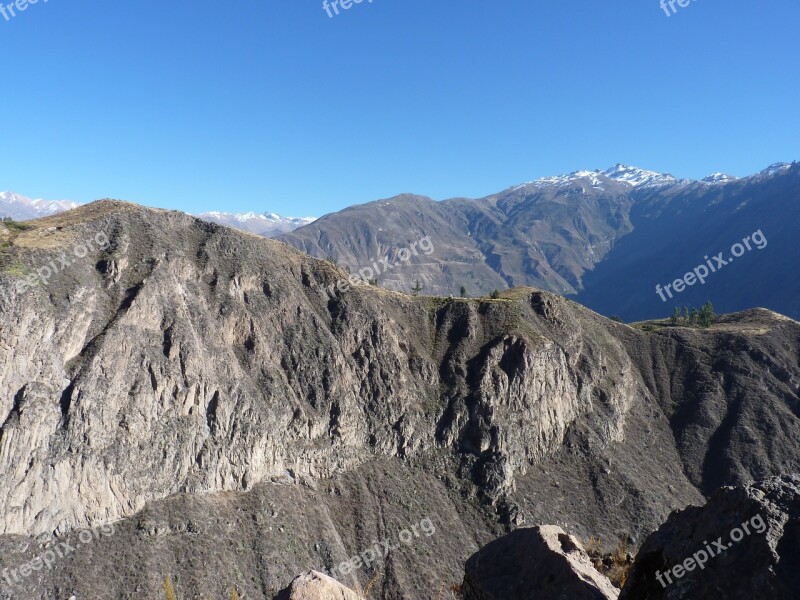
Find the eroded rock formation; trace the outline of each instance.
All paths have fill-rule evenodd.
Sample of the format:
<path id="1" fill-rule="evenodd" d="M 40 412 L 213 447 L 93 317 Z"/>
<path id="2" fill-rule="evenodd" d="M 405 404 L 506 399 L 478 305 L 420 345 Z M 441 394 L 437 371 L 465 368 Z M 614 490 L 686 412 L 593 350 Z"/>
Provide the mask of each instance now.
<path id="1" fill-rule="evenodd" d="M 800 595 L 800 475 L 787 475 L 740 487 L 721 488 L 703 507 L 692 507 L 672 514 L 664 525 L 648 537 L 637 556 L 629 579 L 623 589 L 620 600 L 692 600 L 698 598 L 724 598 L 734 600 L 792 600 Z"/>
<path id="2" fill-rule="evenodd" d="M 467 561 L 462 589 L 464 600 L 552 600 L 567 598 L 578 600 L 616 600 L 619 592 L 608 579 L 594 568 L 588 555 L 578 540 L 556 526 L 540 526 L 533 528 L 522 528 L 489 544 L 476 553 Z"/>
<path id="3" fill-rule="evenodd" d="M 172 576 L 182 594 L 226 595 L 234 582 L 252 598 L 268 598 L 289 583 L 286 575 L 327 569 L 426 516 L 437 522 L 437 534 L 419 548 L 400 545 L 370 570 L 356 572 L 345 584 L 355 590 L 380 572 L 380 598 L 426 598 L 460 579 L 466 558 L 514 524 L 556 523 L 584 538 L 598 534 L 610 543 L 628 535 L 635 544 L 676 509 L 699 502 L 720 483 L 736 483 L 800 469 L 800 420 L 798 416 L 800 325 L 764 309 L 727 317 L 708 331 L 655 326 L 650 330 L 614 323 L 560 297 L 530 289 L 515 289 L 494 300 L 412 297 L 365 285 L 340 293 L 334 284 L 346 273 L 275 242 L 199 221 L 187 215 L 104 201 L 32 224 L 31 230 L 0 230 L 0 544 L 12 569 L 61 540 L 74 539 L 79 528 L 114 523 L 117 530 L 14 589 L 14 598 L 53 598 L 64 593 L 157 597 L 165 576 Z M 23 291 L 18 283 L 50 264 L 55 273 Z M 77 251 L 101 231 L 109 237 L 108 247 Z M 206 574 L 196 564 L 218 565 Z"/>

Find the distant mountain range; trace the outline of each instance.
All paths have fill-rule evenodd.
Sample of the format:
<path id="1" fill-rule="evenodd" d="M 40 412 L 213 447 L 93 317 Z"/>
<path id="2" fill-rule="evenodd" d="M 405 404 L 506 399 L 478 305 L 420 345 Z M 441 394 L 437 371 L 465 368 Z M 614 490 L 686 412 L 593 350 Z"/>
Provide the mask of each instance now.
<path id="1" fill-rule="evenodd" d="M 311 223 L 315 221 L 316 217 L 284 217 L 271 212 L 259 213 L 252 212 L 238 213 L 212 211 L 196 215 L 201 219 L 268 237 L 274 237 Z M 34 200 L 13 192 L 0 192 L 0 218 L 7 217 L 21 221 L 39 218 L 51 215 L 78 207 L 80 203 L 69 201 L 51 201 L 39 199 Z"/>
<path id="2" fill-rule="evenodd" d="M 40 199 L 33 199 L 11 192 L 0 192 L 0 218 L 7 217 L 17 220 L 29 220 L 44 217 L 75 208 L 80 205 L 78 203 L 64 200 L 60 201 L 52 201 Z"/>
<path id="3" fill-rule="evenodd" d="M 531 286 L 570 296 L 599 312 L 632 320 L 670 314 L 676 305 L 698 305 L 710 299 L 719 309 L 732 311 L 760 305 L 800 319 L 800 288 L 796 276 L 800 261 L 795 241 L 800 230 L 800 164 L 777 163 L 754 175 L 740 179 L 719 172 L 697 181 L 619 164 L 606 170 L 584 171 L 532 181 L 481 199 L 452 199 L 439 202 L 423 196 L 405 195 L 348 208 L 277 238 L 319 258 L 330 257 L 356 271 L 387 255 L 393 263 L 399 250 L 426 235 L 436 250 L 379 275 L 378 284 L 388 288 L 407 291 L 419 279 L 428 295 L 458 295 L 462 284 L 470 296 L 515 286 Z M 702 285 L 697 282 L 662 302 L 655 287 L 671 284 L 722 251 L 728 257 L 732 246 L 759 230 L 767 237 L 769 250 L 748 250 L 737 263 L 711 274 Z"/>
<path id="4" fill-rule="evenodd" d="M 300 227 L 313 223 L 317 219 L 313 217 L 285 217 L 272 213 L 234 213 L 213 211 L 196 215 L 201 219 L 271 238 L 281 234 L 290 232 Z"/>
<path id="5" fill-rule="evenodd" d="M 531 181 L 480 199 L 457 198 L 443 201 L 407 194 L 352 207 L 321 217 L 284 217 L 271 213 L 206 212 L 198 218 L 280 240 L 318 258 L 330 258 L 354 271 L 380 264 L 382 258 L 394 267 L 380 269 L 375 277 L 381 287 L 408 292 L 418 279 L 425 295 L 459 295 L 462 285 L 472 297 L 515 286 L 531 286 L 569 296 L 603 314 L 633 320 L 670 314 L 675 306 L 698 305 L 710 299 L 719 310 L 732 311 L 759 305 L 800 319 L 800 285 L 795 278 L 800 262 L 795 240 L 800 230 L 800 163 L 777 163 L 744 179 L 717 172 L 700 180 L 680 179 L 669 174 L 618 164 L 606 170 L 583 171 Z M 21 220 L 44 216 L 75 207 L 76 203 L 33 200 L 8 192 L 0 194 L 0 212 Z M 734 263 L 730 248 L 758 231 L 763 235 L 769 249 L 749 248 Z M 415 255 L 407 262 L 397 261 L 401 251 L 427 236 L 434 251 Z M 710 265 L 704 283 L 674 284 L 700 265 Z M 711 271 L 720 252 L 727 267 Z"/>

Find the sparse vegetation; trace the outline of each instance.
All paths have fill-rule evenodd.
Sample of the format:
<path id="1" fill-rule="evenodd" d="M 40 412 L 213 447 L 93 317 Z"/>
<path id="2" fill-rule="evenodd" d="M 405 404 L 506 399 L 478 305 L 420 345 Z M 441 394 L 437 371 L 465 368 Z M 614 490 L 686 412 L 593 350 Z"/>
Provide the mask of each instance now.
<path id="1" fill-rule="evenodd" d="M 3 224 L 11 231 L 19 232 L 29 230 L 33 227 L 24 223 L 17 222 L 9 217 L 4 217 L 2 220 Z"/>
<path id="2" fill-rule="evenodd" d="M 597 557 L 602 557 L 602 543 L 600 538 L 592 536 L 585 542 L 585 549 L 587 553 L 592 558 L 595 563 L 595 567 L 598 568 L 595 559 Z"/>
<path id="3" fill-rule="evenodd" d="M 463 595 L 461 589 L 461 584 L 452 584 L 448 587 L 445 583 L 442 583 L 438 591 L 437 600 L 463 600 Z M 445 591 L 451 592 L 449 595 L 445 595 Z"/>
<path id="4" fill-rule="evenodd" d="M 600 572 L 606 575 L 614 586 L 621 589 L 627 579 L 630 570 L 633 564 L 633 557 L 628 544 L 624 539 L 620 540 L 612 553 L 603 553 L 603 549 L 602 540 L 598 537 L 590 537 L 585 543 L 585 549 L 591 560 L 594 567 Z"/>
<path id="5" fill-rule="evenodd" d="M 463 596 L 461 588 L 461 584 L 457 583 L 451 585 L 450 590 L 452 594 L 456 599 L 457 600 L 463 600 Z"/>
<path id="6" fill-rule="evenodd" d="M 12 277 L 27 277 L 30 273 L 29 269 L 21 263 L 17 262 L 15 262 L 6 265 L 0 264 L 0 271 L 5 274 Z"/>
<path id="7" fill-rule="evenodd" d="M 709 300 L 701 307 L 699 319 L 700 319 L 700 326 L 707 328 L 711 326 L 716 320 L 717 316 L 712 304 Z"/>
<path id="8" fill-rule="evenodd" d="M 461 298 L 465 298 L 467 295 L 467 290 L 465 286 L 461 284 L 460 289 L 460 296 Z"/>
<path id="9" fill-rule="evenodd" d="M 633 564 L 633 557 L 629 550 L 628 543 L 624 540 L 620 540 L 617 546 L 611 556 L 611 565 L 607 573 L 610 580 L 616 587 L 621 589 L 624 585 L 627 579 L 630 570 Z"/>
<path id="10" fill-rule="evenodd" d="M 363 596 L 364 599 L 368 598 L 368 595 L 370 590 L 379 576 L 380 576 L 380 573 L 376 573 L 370 580 L 364 591 Z"/>
<path id="11" fill-rule="evenodd" d="M 501 295 L 500 291 L 496 289 L 491 292 L 490 297 L 492 299 L 499 299 Z"/>
<path id="12" fill-rule="evenodd" d="M 164 578 L 164 587 L 166 595 L 166 600 L 177 600 L 173 585 L 169 577 Z"/>
<path id="13" fill-rule="evenodd" d="M 692 307 L 675 307 L 672 315 L 669 320 L 670 324 L 674 326 L 695 327 L 708 328 L 716 322 L 717 316 L 712 303 L 708 301 L 699 309 Z"/>
<path id="14" fill-rule="evenodd" d="M 412 295 L 414 296 L 418 296 L 423 289 L 424 287 L 419 280 L 416 280 L 415 283 L 414 287 L 412 289 Z"/>
<path id="15" fill-rule="evenodd" d="M 620 316 L 614 315 L 610 317 L 610 320 L 620 323 L 623 323 L 623 321 Z"/>

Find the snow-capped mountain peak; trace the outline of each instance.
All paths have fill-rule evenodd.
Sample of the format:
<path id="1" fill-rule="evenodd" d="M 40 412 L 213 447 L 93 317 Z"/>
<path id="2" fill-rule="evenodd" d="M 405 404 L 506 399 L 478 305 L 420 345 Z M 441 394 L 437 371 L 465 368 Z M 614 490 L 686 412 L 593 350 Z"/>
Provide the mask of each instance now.
<path id="1" fill-rule="evenodd" d="M 41 199 L 32 199 L 22 195 L 12 192 L 0 192 L 0 217 L 9 217 L 16 220 L 29 220 L 48 216 L 68 210 L 76 208 L 81 204 L 75 202 L 63 200 L 59 201 L 53 201 Z"/>
<path id="2" fill-rule="evenodd" d="M 646 187 L 676 184 L 678 180 L 672 175 L 643 169 L 619 163 L 603 171 L 603 175 L 612 180 L 628 184 L 634 187 Z"/>
<path id="3" fill-rule="evenodd" d="M 758 173 L 759 176 L 771 176 L 784 170 L 788 169 L 791 165 L 790 163 L 782 162 L 772 164 L 765 169 Z"/>
<path id="4" fill-rule="evenodd" d="M 286 233 L 315 221 L 317 217 L 284 217 L 273 212 L 257 213 L 253 212 L 237 213 L 210 211 L 195 216 L 203 220 L 247 231 L 268 237 L 273 237 Z"/>
<path id="5" fill-rule="evenodd" d="M 576 181 L 583 179 L 587 179 L 595 187 L 601 186 L 603 182 L 599 171 L 591 171 L 579 170 L 566 175 L 544 177 L 524 185 L 535 185 L 543 187 L 561 187 L 565 185 L 569 185 Z"/>
<path id="6" fill-rule="evenodd" d="M 642 169 L 621 164 L 618 164 L 603 171 L 599 169 L 593 171 L 581 170 L 565 175 L 546 177 L 511 188 L 516 189 L 531 185 L 542 187 L 565 187 L 582 180 L 587 181 L 596 189 L 604 189 L 604 185 L 611 181 L 625 184 L 635 187 L 650 187 L 671 185 L 680 181 L 671 175 Z"/>
<path id="7" fill-rule="evenodd" d="M 738 178 L 734 176 L 718 172 L 719 173 L 714 173 L 700 180 L 704 183 L 711 184 L 722 184 L 738 180 Z"/>

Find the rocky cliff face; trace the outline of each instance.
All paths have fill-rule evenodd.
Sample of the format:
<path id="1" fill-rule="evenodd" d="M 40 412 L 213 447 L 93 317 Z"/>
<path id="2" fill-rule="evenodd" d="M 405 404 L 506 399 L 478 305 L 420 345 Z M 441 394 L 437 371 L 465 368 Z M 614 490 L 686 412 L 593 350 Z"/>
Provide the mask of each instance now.
<path id="1" fill-rule="evenodd" d="M 115 558 L 127 561 L 125 582 L 98 575 L 90 582 L 112 597 L 124 597 L 132 582 L 152 598 L 169 569 L 187 581 L 187 592 L 228 589 L 213 573 L 199 574 L 179 558 L 243 565 L 240 583 L 251 597 L 265 598 L 308 569 L 329 569 L 402 523 L 427 516 L 425 506 L 440 518 L 436 563 L 397 549 L 381 565 L 380 597 L 419 598 L 431 577 L 458 581 L 462 561 L 506 525 L 528 521 L 559 522 L 582 534 L 638 536 L 653 530 L 670 511 L 701 500 L 707 479 L 735 480 L 798 465 L 798 323 L 764 311 L 737 317 L 709 332 L 671 330 L 646 332 L 611 322 L 563 298 L 529 289 L 512 290 L 497 300 L 458 300 L 409 296 L 371 287 L 331 288 L 345 273 L 281 244 L 169 212 L 104 201 L 37 222 L 30 229 L 1 231 L 0 326 L 0 528 L 2 542 L 39 535 L 41 544 L 82 527 L 116 522 L 118 534 L 51 568 L 22 598 L 86 589 L 80 570 Z M 298 533 L 291 543 L 259 516 L 274 496 L 283 498 L 276 507 Z M 253 541 L 242 554 L 213 546 L 220 536 Z M 24 290 L 18 282 L 49 264 L 54 273 Z M 280 562 L 264 564 L 266 538 L 282 552 Z M 229 519 L 219 502 L 252 519 Z M 751 389 L 764 389 L 757 406 L 744 397 Z M 167 515 L 157 527 L 147 516 L 149 509 Z M 352 589 L 365 585 L 368 572 L 353 575 Z M 326 506 L 315 528 L 308 514 Z M 310 491 L 287 493 L 286 482 Z M 150 543 L 167 534 L 169 545 Z"/>
<path id="2" fill-rule="evenodd" d="M 299 478 L 320 478 L 354 467 L 373 456 L 406 457 L 442 444 L 480 459 L 479 474 L 489 495 L 499 496 L 513 485 L 513 474 L 554 451 L 575 419 L 600 411 L 604 440 L 619 439 L 626 409 L 636 391 L 630 360 L 615 340 L 596 341 L 576 330 L 557 345 L 536 322 L 509 323 L 519 302 L 445 302 L 361 289 L 331 296 L 324 290 L 339 275 L 331 267 L 293 252 L 279 244 L 253 239 L 172 213 L 143 213 L 125 205 L 95 207 L 109 213 L 110 249 L 77 261 L 47 284 L 10 297 L 3 311 L 2 458 L 11 468 L 3 472 L 3 533 L 44 533 L 100 523 L 134 514 L 149 500 L 181 491 L 193 493 L 249 489 L 254 483 L 288 472 Z M 14 246 L 32 252 L 20 258 L 33 272 L 54 244 L 79 244 L 104 222 L 94 220 L 53 230 L 50 222 L 16 236 Z M 598 360 L 586 362 L 586 349 L 593 349 Z"/>
<path id="3" fill-rule="evenodd" d="M 620 599 L 687 600 L 698 598 L 722 597 L 731 599 L 786 600 L 797 598 L 800 586 L 800 475 L 778 477 L 736 488 L 720 488 L 704 507 L 692 507 L 671 515 L 667 522 L 647 539 L 636 559 L 629 582 L 624 586 Z"/>

